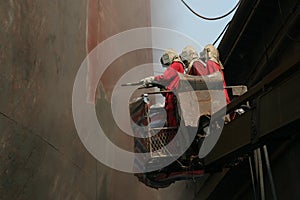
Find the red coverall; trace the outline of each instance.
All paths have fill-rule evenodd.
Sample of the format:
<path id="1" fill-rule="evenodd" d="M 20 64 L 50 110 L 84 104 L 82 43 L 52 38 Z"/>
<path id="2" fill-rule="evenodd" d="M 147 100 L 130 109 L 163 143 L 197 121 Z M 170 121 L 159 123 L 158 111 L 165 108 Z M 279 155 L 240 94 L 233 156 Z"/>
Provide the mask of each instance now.
<path id="1" fill-rule="evenodd" d="M 218 71 L 219 71 L 222 73 L 223 79 L 223 86 L 224 88 L 226 87 L 226 83 L 224 78 L 224 74 L 222 70 L 221 69 L 220 65 L 211 60 L 208 60 L 206 64 L 206 68 L 200 61 L 195 61 L 189 73 L 189 75 L 204 76 L 214 73 Z M 224 90 L 224 94 L 226 99 L 226 103 L 228 104 L 230 103 L 230 99 L 228 95 L 227 89 L 224 89 Z"/>
<path id="2" fill-rule="evenodd" d="M 215 72 L 220 71 L 222 75 L 223 79 L 223 87 L 226 88 L 226 84 L 223 71 L 222 70 L 219 64 L 218 64 L 211 60 L 208 60 L 206 64 L 207 64 L 207 68 L 209 72 L 209 74 L 211 74 Z M 228 104 L 230 103 L 230 99 L 228 95 L 227 89 L 224 89 L 224 94 L 226 99 L 226 103 Z"/>
<path id="3" fill-rule="evenodd" d="M 163 75 L 157 76 L 154 77 L 154 80 L 161 83 L 165 86 L 167 91 L 173 91 L 177 89 L 178 89 L 179 83 L 179 77 L 177 73 L 184 73 L 184 68 L 182 64 L 182 63 L 174 61 L 168 68 L 167 68 Z M 176 110 L 176 96 L 172 93 L 166 93 L 165 98 L 165 107 L 167 114 L 167 126 L 170 127 L 177 127 Z"/>
<path id="4" fill-rule="evenodd" d="M 189 75 L 200 76 L 204 76 L 209 74 L 207 67 L 206 67 L 199 61 L 195 61 L 192 66 L 189 72 L 188 73 Z"/>

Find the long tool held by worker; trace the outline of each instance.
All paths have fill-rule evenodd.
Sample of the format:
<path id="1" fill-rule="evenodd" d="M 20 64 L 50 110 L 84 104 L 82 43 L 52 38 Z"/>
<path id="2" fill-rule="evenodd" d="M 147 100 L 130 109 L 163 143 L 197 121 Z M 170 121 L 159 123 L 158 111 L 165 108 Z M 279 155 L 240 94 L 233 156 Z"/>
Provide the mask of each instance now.
<path id="1" fill-rule="evenodd" d="M 237 86 L 227 86 L 222 89 L 232 89 L 233 94 L 234 96 L 238 95 L 239 96 L 245 93 L 246 91 L 247 93 L 247 86 L 241 85 Z M 139 86 L 143 85 L 143 81 L 138 81 L 140 82 L 126 83 L 120 85 L 122 86 Z"/>
<path id="2" fill-rule="evenodd" d="M 140 82 L 126 83 L 120 85 L 122 86 L 136 86 L 143 85 L 143 81 L 138 81 Z"/>

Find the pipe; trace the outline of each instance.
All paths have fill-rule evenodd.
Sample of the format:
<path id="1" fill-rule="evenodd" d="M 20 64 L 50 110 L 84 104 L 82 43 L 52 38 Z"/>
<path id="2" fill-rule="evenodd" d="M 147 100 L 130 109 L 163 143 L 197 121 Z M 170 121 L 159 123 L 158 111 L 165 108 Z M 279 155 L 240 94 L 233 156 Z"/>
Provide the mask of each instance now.
<path id="1" fill-rule="evenodd" d="M 269 157 L 268 158 L 268 153 L 266 145 L 263 146 L 263 147 L 266 163 L 266 165 L 267 169 L 270 182 L 271 186 L 272 193 L 273 197 L 274 200 L 277 200 L 278 199 L 276 193 L 276 191 L 273 178 L 272 173 L 270 166 Z"/>

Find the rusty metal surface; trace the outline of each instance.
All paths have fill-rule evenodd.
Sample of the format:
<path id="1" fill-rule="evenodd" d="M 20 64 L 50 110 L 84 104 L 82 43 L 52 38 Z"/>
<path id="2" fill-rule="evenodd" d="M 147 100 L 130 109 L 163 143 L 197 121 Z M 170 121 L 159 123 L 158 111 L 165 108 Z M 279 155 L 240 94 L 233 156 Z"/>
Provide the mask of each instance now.
<path id="1" fill-rule="evenodd" d="M 0 34 L 1 41 L 0 50 L 0 146 L 0 199 L 89 199 L 95 197 L 95 192 L 91 193 L 90 188 L 95 187 L 95 171 L 90 169 L 95 168 L 96 163 L 83 147 L 76 134 L 72 119 L 71 102 L 71 94 L 75 75 L 79 65 L 85 56 L 85 23 L 86 1 L 16 1 L 12 0 L 0 2 L 0 19 L 1 23 Z"/>

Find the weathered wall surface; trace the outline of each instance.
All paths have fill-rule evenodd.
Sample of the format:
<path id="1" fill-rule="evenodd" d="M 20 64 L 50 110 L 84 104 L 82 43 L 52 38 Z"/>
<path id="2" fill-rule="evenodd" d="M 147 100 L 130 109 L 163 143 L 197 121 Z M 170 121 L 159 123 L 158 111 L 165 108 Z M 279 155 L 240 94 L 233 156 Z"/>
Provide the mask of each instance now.
<path id="1" fill-rule="evenodd" d="M 170 194 L 169 190 L 161 191 L 150 189 L 139 183 L 133 175 L 117 172 L 104 166 L 93 158 L 83 146 L 76 132 L 72 116 L 72 89 L 76 73 L 87 52 L 91 51 L 98 43 L 119 32 L 136 27 L 150 26 L 150 9 L 147 1 L 92 0 L 88 1 L 70 0 L 61 1 L 57 0 L 51 1 L 42 0 L 24 1 L 9 0 L 0 2 L 0 147 L 0 199 L 123 199 L 166 199 L 166 196 L 181 198 L 178 186 L 174 186 L 179 192 Z M 116 61 L 115 66 L 132 66 L 152 61 L 151 53 L 146 51 L 130 53 L 129 57 Z M 109 74 L 114 72 L 114 66 L 112 66 L 102 81 L 110 84 L 116 82 Z"/>
<path id="2" fill-rule="evenodd" d="M 93 199 L 96 195 L 95 190 L 96 184 L 96 161 L 90 156 L 82 145 L 77 135 L 72 118 L 71 101 L 72 88 L 77 69 L 85 56 L 86 2 L 73 0 L 59 1 L 47 1 L 43 0 L 25 1 L 10 0 L 0 2 L 0 9 L 0 113 L 0 199 Z"/>

